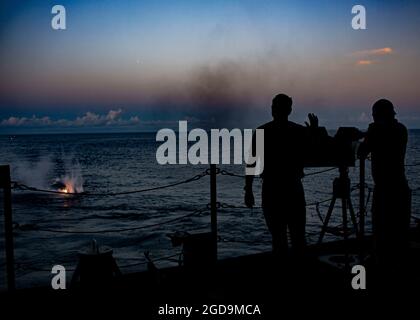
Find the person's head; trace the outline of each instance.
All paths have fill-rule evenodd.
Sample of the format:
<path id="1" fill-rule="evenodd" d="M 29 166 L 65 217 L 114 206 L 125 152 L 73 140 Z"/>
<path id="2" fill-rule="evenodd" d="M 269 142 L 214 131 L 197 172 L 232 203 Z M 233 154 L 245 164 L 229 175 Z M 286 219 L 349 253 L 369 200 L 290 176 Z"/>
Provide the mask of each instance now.
<path id="1" fill-rule="evenodd" d="M 396 112 L 395 111 L 392 102 L 386 99 L 381 99 L 377 101 L 373 104 L 372 111 L 372 115 L 375 123 L 376 122 L 389 122 L 395 119 Z"/>
<path id="2" fill-rule="evenodd" d="M 278 94 L 273 98 L 272 103 L 272 115 L 275 120 L 286 120 L 290 114 L 292 110 L 292 105 L 293 103 L 292 98 L 284 94 Z"/>

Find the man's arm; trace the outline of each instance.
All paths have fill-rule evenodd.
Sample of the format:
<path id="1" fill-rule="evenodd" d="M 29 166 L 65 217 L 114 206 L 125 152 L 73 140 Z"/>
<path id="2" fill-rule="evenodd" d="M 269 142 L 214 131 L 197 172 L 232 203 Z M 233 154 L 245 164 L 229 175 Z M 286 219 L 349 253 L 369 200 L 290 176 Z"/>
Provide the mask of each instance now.
<path id="1" fill-rule="evenodd" d="M 372 125 L 369 125 L 369 127 L 367 132 L 365 135 L 364 139 L 359 146 L 357 153 L 359 158 L 367 158 L 367 157 L 371 151 L 371 137 Z"/>
<path id="2" fill-rule="evenodd" d="M 253 193 L 253 185 L 254 175 L 246 175 L 245 182 L 245 188 L 244 186 L 245 194 L 245 204 L 248 208 L 252 208 L 255 204 L 255 201 Z M 252 140 L 249 153 L 251 157 L 255 157 L 256 153 L 256 133 L 254 133 L 252 137 Z M 247 168 L 255 168 L 256 164 L 256 161 L 255 163 L 249 164 L 246 165 Z"/>
<path id="3" fill-rule="evenodd" d="M 255 201 L 252 188 L 253 180 L 253 176 L 251 175 L 247 175 L 246 178 L 246 184 L 244 189 L 245 191 L 245 204 L 248 208 L 252 208 L 255 204 Z"/>

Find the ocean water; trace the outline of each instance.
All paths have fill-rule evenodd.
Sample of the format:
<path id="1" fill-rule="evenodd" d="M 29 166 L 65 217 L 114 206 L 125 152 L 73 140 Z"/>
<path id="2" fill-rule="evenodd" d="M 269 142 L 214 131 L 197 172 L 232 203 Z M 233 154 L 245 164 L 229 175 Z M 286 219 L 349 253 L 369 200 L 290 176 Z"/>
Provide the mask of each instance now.
<path id="1" fill-rule="evenodd" d="M 42 193 L 31 191 L 13 190 L 13 219 L 16 227 L 14 235 L 17 287 L 26 287 L 49 284 L 52 276 L 50 270 L 54 264 L 65 265 L 69 279 L 77 263 L 77 253 L 88 246 L 94 238 L 99 245 L 111 247 L 122 272 L 140 271 L 146 269 L 144 252 L 148 252 L 158 267 L 176 265 L 180 247 L 172 247 L 168 234 L 176 231 L 203 232 L 210 230 L 210 218 L 207 206 L 210 200 L 209 175 L 190 183 L 148 192 L 116 196 L 104 194 L 142 189 L 179 182 L 207 170 L 207 166 L 179 165 L 159 165 L 154 156 L 159 145 L 155 140 L 155 134 L 147 133 L 128 134 L 81 134 L 0 136 L 1 164 L 10 164 L 13 180 L 32 187 L 50 190 L 64 189 L 58 182 L 70 182 L 76 190 L 98 195 L 82 196 Z M 260 208 L 251 209 L 221 207 L 218 212 L 219 244 L 219 258 L 235 256 L 270 250 L 270 237 Z M 333 179 L 339 174 L 335 170 L 304 177 L 307 204 L 330 199 Z M 243 208 L 243 178 L 217 175 L 218 202 Z M 316 242 L 321 226 L 314 204 L 307 207 L 307 238 L 309 243 Z M 420 163 L 420 131 L 410 130 L 406 164 Z M 0 220 L 0 249 L 2 257 L 0 264 L 0 288 L 5 288 L 3 216 Z M 411 188 L 416 189 L 420 188 L 419 166 L 407 166 L 407 175 Z M 89 231 L 116 230 L 143 227 L 137 230 L 95 234 L 49 232 L 53 230 L 84 232 Z M 420 218 L 420 195 L 417 191 L 413 195 L 413 215 Z M 243 174 L 243 166 L 230 165 L 221 168 L 237 174 Z M 255 184 L 256 206 L 260 205 L 260 182 L 257 178 Z M 353 185 L 358 183 L 358 168 L 349 168 Z M 340 224 L 340 210 L 338 205 L 330 225 Z M 353 193 L 353 206 L 358 210 L 358 191 Z M 173 221 L 197 210 L 202 210 L 201 214 Z M 324 217 L 329 202 L 319 205 L 320 212 Z M 367 162 L 367 183 L 372 186 L 369 171 L 371 163 Z M 315 172 L 326 168 L 309 168 L 306 173 Z M 370 212 L 367 218 L 367 232 L 370 231 Z M 327 235 L 324 241 L 333 240 L 335 236 Z"/>

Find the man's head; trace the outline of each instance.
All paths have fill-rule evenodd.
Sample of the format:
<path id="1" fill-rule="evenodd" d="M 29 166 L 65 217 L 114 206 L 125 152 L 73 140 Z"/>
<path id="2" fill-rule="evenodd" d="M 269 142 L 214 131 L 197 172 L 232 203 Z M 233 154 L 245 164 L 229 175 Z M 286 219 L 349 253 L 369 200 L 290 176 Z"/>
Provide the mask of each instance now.
<path id="1" fill-rule="evenodd" d="M 292 105 L 293 103 L 292 98 L 284 94 L 278 94 L 273 98 L 272 103 L 272 115 L 275 120 L 286 120 L 290 114 L 292 110 Z"/>
<path id="2" fill-rule="evenodd" d="M 376 122 L 389 122 L 395 119 L 395 115 L 396 113 L 393 106 L 392 102 L 386 99 L 381 99 L 377 101 L 373 104 L 372 111 L 372 115 L 375 123 Z"/>

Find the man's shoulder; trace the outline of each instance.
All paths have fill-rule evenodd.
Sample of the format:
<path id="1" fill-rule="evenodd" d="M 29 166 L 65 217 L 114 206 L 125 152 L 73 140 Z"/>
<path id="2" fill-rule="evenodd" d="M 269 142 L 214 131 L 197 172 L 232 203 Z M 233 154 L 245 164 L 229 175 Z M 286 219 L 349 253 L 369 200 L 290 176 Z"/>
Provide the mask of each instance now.
<path id="1" fill-rule="evenodd" d="M 379 125 L 374 122 L 369 125 L 368 130 L 368 134 L 372 134 L 375 132 L 379 135 L 383 134 L 384 131 L 391 132 L 394 134 L 403 135 L 407 136 L 406 135 L 408 134 L 408 130 L 405 125 L 395 120 L 392 125 L 383 126 Z"/>
<path id="2" fill-rule="evenodd" d="M 288 122 L 289 127 L 295 129 L 299 130 L 306 129 L 306 127 L 304 126 L 291 121 Z"/>
<path id="3" fill-rule="evenodd" d="M 273 121 L 270 121 L 258 127 L 257 129 L 269 129 L 278 127 L 278 124 Z M 299 130 L 307 128 L 306 127 L 291 121 L 288 121 L 287 124 L 287 128 L 290 129 L 295 129 Z M 285 127 L 283 124 L 282 127 Z"/>
<path id="4" fill-rule="evenodd" d="M 275 122 L 271 121 L 269 122 L 268 122 L 259 126 L 259 127 L 256 128 L 258 129 L 267 129 L 272 128 L 274 127 L 274 123 Z"/>

